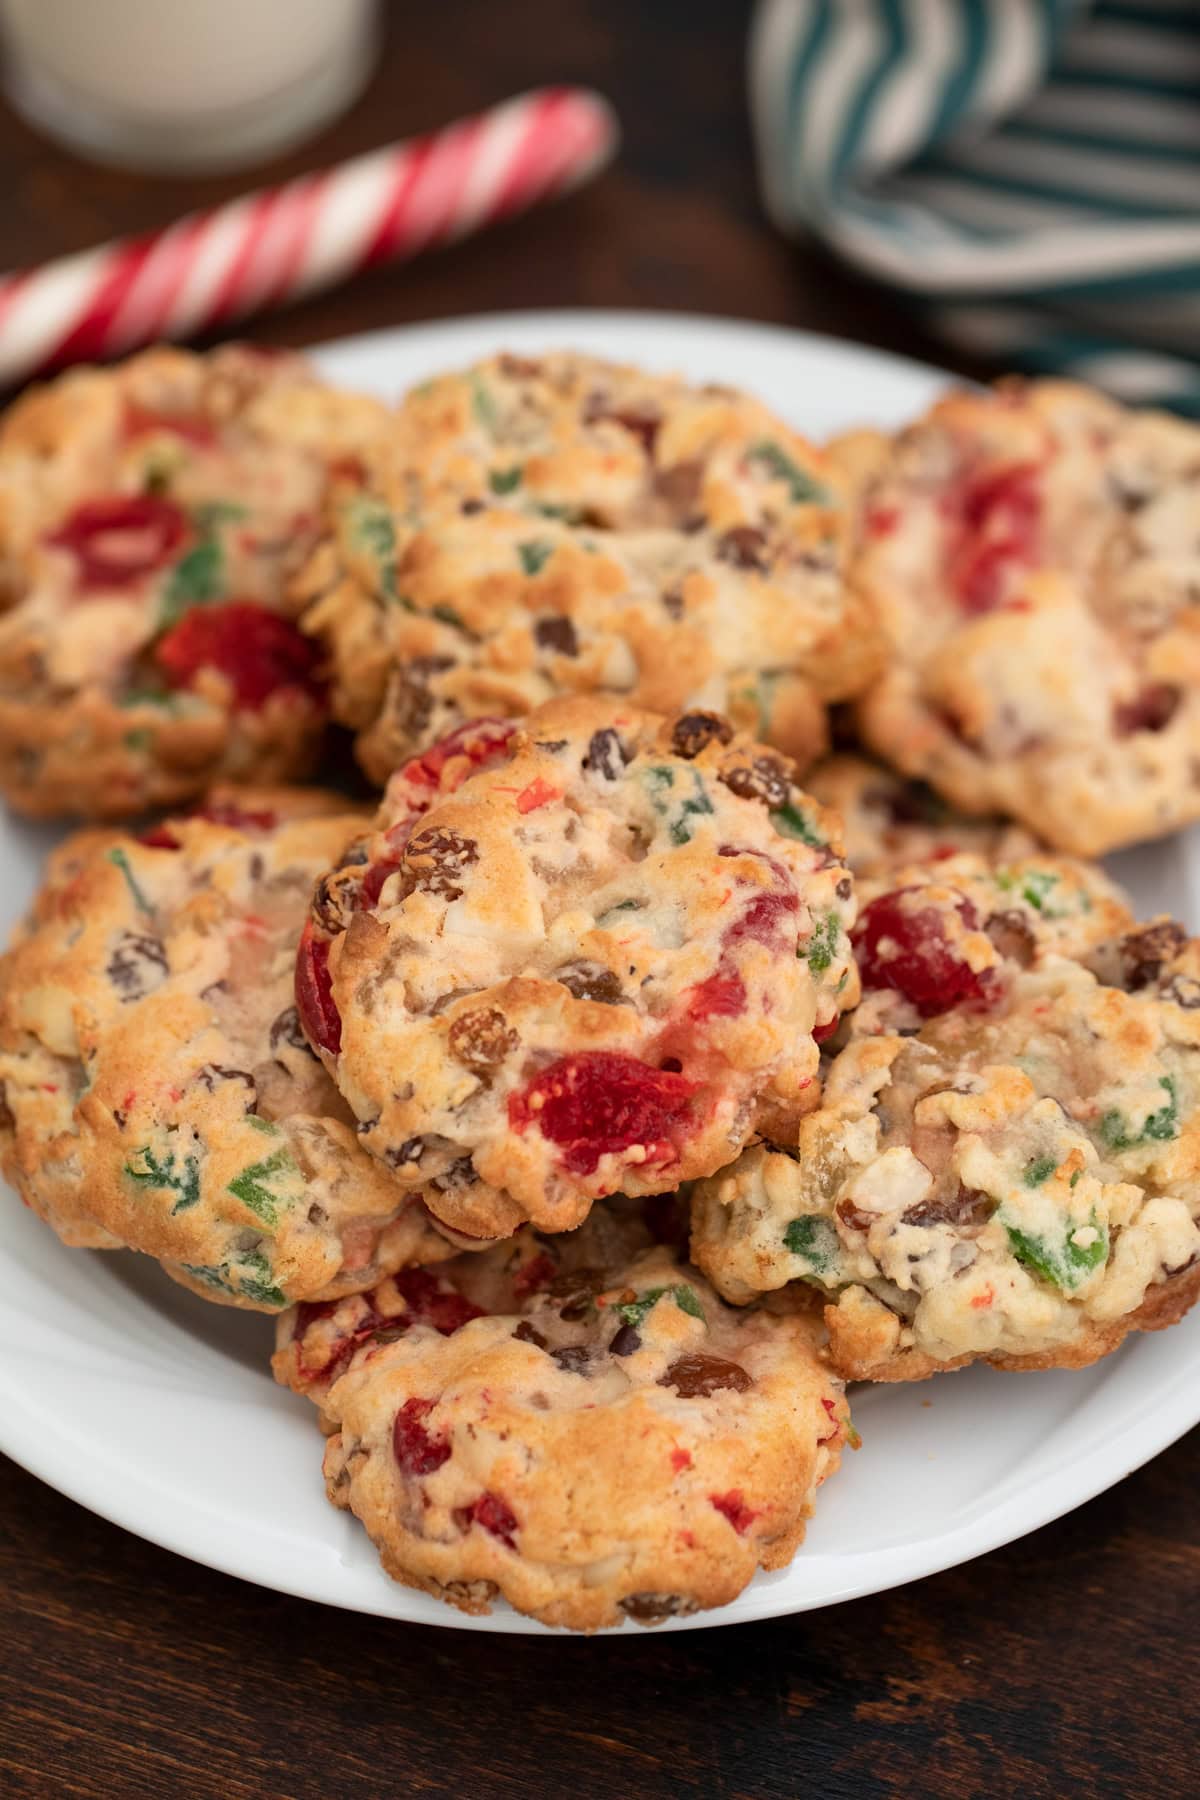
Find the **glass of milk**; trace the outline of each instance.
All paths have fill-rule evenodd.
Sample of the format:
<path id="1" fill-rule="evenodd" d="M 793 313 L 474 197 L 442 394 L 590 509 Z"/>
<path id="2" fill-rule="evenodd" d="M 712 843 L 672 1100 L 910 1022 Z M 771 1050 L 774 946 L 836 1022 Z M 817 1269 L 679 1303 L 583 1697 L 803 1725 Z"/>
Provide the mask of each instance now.
<path id="1" fill-rule="evenodd" d="M 235 169 L 285 149 L 314 133 L 354 99 L 372 70 L 379 42 L 378 0 L 0 0 L 7 97 L 29 121 L 95 160 L 158 172 L 217 172 Z"/>

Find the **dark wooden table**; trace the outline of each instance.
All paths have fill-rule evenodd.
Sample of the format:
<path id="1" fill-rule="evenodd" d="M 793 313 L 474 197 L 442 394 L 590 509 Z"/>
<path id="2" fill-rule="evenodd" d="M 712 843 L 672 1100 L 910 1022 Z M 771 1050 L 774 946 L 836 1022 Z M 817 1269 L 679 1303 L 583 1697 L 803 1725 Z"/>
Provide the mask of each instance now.
<path id="1" fill-rule="evenodd" d="M 1194 1434 L 1108 1495 L 1018 1544 L 918 1586 L 794 1620 L 690 1635 L 638 1635 L 602 1642 L 508 1639 L 402 1626 L 283 1599 L 162 1553 L 67 1502 L 9 1463 L 0 1467 L 4 1601 L 0 1608 L 0 1795 L 193 1800 L 366 1800 L 408 1794 L 498 1795 L 909 1796 L 1179 1796 L 1200 1794 L 1192 1717 L 1200 1681 L 1199 1434 Z M 353 114 L 268 179 L 444 121 L 539 80 L 587 80 L 612 96 L 626 126 L 621 165 L 582 197 L 434 259 L 373 277 L 264 323 L 256 335 L 297 345 L 368 328 L 494 308 L 573 304 L 686 308 L 799 324 L 922 355 L 939 354 L 893 301 L 838 271 L 817 252 L 778 242 L 758 209 L 743 95 L 746 6 L 733 1 L 533 0 L 505 9 L 476 0 L 440 0 L 434 7 L 395 6 L 382 72 Z M 237 182 L 156 181 L 97 170 L 57 152 L 0 112 L 0 266 L 11 266 L 155 223 L 236 190 Z"/>

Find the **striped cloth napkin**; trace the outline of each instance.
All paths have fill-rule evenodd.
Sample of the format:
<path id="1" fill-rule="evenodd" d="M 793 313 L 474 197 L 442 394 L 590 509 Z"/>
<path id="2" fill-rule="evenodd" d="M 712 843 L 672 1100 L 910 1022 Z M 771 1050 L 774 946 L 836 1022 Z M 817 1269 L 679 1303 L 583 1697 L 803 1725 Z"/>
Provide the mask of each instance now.
<path id="1" fill-rule="evenodd" d="M 853 265 L 923 304 L 934 326 L 966 349 L 1017 367 L 1074 374 L 1128 399 L 1170 405 L 1200 417 L 1200 0 L 759 0 L 750 45 L 750 88 L 765 198 L 774 220 L 789 233 L 807 228 Z"/>

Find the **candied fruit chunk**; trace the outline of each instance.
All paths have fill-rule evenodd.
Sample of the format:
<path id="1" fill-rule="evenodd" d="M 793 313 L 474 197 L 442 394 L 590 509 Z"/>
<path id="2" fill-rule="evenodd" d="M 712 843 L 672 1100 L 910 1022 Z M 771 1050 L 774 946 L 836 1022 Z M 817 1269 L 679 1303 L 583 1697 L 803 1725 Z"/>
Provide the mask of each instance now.
<path id="1" fill-rule="evenodd" d="M 172 687 L 191 687 L 202 668 L 214 669 L 228 679 L 238 707 L 255 711 L 275 693 L 292 690 L 315 696 L 322 690 L 316 673 L 318 649 L 289 622 L 261 606 L 246 601 L 231 601 L 224 604 L 192 607 L 160 640 L 155 649 L 155 659 Z"/>
<path id="2" fill-rule="evenodd" d="M 313 1047 L 336 1056 L 341 1049 L 341 1020 L 332 992 L 332 978 L 329 966 L 329 943 L 317 936 L 312 920 L 306 923 L 298 949 L 295 973 L 295 998 L 301 1024 Z"/>
<path id="3" fill-rule="evenodd" d="M 393 1426 L 393 1451 L 396 1462 L 403 1473 L 410 1476 L 424 1476 L 434 1472 L 448 1460 L 451 1454 L 451 1445 L 446 1437 L 429 1434 L 423 1422 L 436 1404 L 435 1400 L 419 1398 L 407 1401 L 397 1412 Z"/>
<path id="4" fill-rule="evenodd" d="M 84 502 L 46 539 L 51 545 L 71 551 L 76 559 L 78 585 L 85 590 L 128 586 L 168 564 L 190 534 L 186 515 L 177 505 L 159 495 L 113 495 Z"/>
<path id="5" fill-rule="evenodd" d="M 509 1097 L 509 1120 L 518 1131 L 535 1124 L 543 1136 L 559 1147 L 565 1167 L 576 1175 L 593 1173 L 603 1155 L 642 1146 L 646 1162 L 670 1161 L 675 1156 L 675 1140 L 691 1123 L 696 1085 L 679 1073 L 655 1068 L 627 1055 L 608 1052 L 583 1052 L 562 1058 L 543 1071 L 524 1090 Z"/>
<path id="6" fill-rule="evenodd" d="M 933 1017 L 961 1004 L 986 1006 L 998 999 L 996 978 L 992 970 L 975 971 L 958 953 L 947 935 L 944 916 L 937 906 L 906 903 L 906 897 L 920 893 L 919 889 L 907 888 L 880 895 L 865 908 L 851 937 L 864 989 L 892 988 L 909 1000 L 923 1017 Z M 979 929 L 978 911 L 966 896 L 959 896 L 953 907 L 968 930 Z"/>

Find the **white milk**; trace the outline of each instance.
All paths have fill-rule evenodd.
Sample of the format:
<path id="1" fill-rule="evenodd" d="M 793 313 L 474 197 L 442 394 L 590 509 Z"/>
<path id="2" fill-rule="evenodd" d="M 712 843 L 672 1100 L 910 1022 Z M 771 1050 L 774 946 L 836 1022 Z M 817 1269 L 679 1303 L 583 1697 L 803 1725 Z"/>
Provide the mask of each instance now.
<path id="1" fill-rule="evenodd" d="M 377 43 L 377 0 L 0 0 L 9 98 L 30 121 L 99 160 L 164 171 L 229 169 L 263 158 L 316 131 L 354 98 L 372 69 Z"/>

